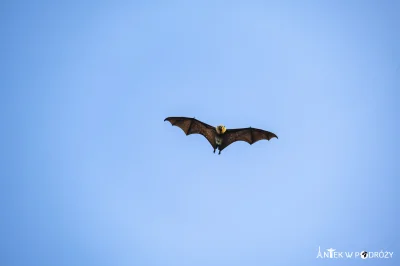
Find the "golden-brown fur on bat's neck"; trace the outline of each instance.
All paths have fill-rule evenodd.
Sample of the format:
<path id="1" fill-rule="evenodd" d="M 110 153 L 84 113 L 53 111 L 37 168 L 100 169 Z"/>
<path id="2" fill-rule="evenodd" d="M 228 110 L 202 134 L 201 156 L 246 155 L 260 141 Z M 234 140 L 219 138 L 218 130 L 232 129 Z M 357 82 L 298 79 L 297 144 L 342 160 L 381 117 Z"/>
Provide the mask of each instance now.
<path id="1" fill-rule="evenodd" d="M 218 135 L 221 135 L 225 133 L 226 131 L 226 127 L 224 125 L 220 125 L 216 127 L 216 131 Z"/>

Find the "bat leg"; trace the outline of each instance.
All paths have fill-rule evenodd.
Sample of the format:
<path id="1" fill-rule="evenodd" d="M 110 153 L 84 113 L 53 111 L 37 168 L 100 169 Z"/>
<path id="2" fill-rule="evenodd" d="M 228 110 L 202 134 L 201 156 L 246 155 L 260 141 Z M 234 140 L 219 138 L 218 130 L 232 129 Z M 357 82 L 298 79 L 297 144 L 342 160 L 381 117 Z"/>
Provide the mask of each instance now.
<path id="1" fill-rule="evenodd" d="M 216 150 L 219 149 L 219 145 L 216 145 L 213 152 L 215 153 Z"/>
<path id="2" fill-rule="evenodd" d="M 220 149 L 218 155 L 222 154 L 221 153 L 221 150 Z"/>

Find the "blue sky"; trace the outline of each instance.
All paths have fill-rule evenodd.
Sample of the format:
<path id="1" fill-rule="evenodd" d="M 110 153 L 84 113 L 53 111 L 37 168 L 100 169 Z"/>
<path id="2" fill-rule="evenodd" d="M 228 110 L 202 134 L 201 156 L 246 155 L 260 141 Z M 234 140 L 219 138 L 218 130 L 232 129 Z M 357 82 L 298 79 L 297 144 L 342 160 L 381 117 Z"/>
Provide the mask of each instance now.
<path id="1" fill-rule="evenodd" d="M 175 265 L 362 265 L 399 265 L 399 206 L 399 140 L 400 36 L 398 31 L 400 6 L 398 1 L 232 1 L 134 1 L 130 2 L 92 1 L 46 2 L 12 1 L 1 3 L 2 44 L 2 85 L 3 153 L 1 241 L 1 265 Z M 185 136 L 181 130 L 162 120 L 168 116 L 184 116 L 195 117 L 212 125 L 224 124 L 229 128 L 253 126 L 275 132 L 280 138 L 249 145 L 242 142 L 232 144 L 219 155 L 214 154 L 206 139 L 198 135 Z M 323 249 L 334 248 L 340 251 L 394 251 L 394 258 L 389 260 L 316 260 L 319 245 Z"/>

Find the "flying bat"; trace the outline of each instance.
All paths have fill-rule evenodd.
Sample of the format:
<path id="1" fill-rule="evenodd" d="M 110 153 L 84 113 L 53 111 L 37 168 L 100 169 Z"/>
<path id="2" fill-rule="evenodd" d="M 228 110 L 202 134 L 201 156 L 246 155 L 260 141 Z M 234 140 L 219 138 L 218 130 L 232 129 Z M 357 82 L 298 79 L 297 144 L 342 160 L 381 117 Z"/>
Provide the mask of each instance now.
<path id="1" fill-rule="evenodd" d="M 214 149 L 214 154 L 217 148 L 220 154 L 223 149 L 224 149 L 234 142 L 239 141 L 244 141 L 250 144 L 250 145 L 260 140 L 264 139 L 269 140 L 273 138 L 278 138 L 275 134 L 268 131 L 250 127 L 246 128 L 228 129 L 223 125 L 220 125 L 216 127 L 211 126 L 194 118 L 182 117 L 168 117 L 163 121 L 169 121 L 172 126 L 176 126 L 182 129 L 186 135 L 196 134 L 200 134 L 204 136 L 209 142 Z"/>

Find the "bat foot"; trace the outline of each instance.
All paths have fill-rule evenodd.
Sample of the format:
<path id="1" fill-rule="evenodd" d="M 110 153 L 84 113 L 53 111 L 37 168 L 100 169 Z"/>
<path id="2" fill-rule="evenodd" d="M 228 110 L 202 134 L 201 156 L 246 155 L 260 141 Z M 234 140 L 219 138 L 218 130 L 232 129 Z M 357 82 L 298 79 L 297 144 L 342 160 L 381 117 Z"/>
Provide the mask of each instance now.
<path id="1" fill-rule="evenodd" d="M 214 149 L 213 153 L 215 153 L 216 150 Z"/>
<path id="2" fill-rule="evenodd" d="M 221 153 L 221 151 L 219 151 L 218 155 L 222 154 Z"/>

